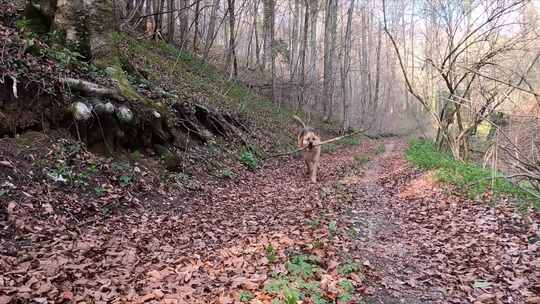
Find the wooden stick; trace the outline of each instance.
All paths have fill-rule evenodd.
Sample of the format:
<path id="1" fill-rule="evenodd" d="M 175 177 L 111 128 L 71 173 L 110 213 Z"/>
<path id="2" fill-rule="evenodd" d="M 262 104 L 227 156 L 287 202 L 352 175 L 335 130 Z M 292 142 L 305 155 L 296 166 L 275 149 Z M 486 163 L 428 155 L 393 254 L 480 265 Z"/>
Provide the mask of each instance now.
<path id="1" fill-rule="evenodd" d="M 319 146 L 330 143 L 349 137 L 359 134 L 361 134 L 370 139 L 376 139 L 374 138 L 376 137 L 365 134 L 364 131 L 357 131 L 341 136 L 337 137 L 324 141 L 320 142 L 319 144 L 313 145 L 313 147 L 318 146 Z M 304 150 L 308 148 L 310 146 L 305 146 L 292 151 L 291 151 L 273 155 L 269 156 L 263 159 L 265 160 L 277 157 L 285 156 L 293 154 Z"/>

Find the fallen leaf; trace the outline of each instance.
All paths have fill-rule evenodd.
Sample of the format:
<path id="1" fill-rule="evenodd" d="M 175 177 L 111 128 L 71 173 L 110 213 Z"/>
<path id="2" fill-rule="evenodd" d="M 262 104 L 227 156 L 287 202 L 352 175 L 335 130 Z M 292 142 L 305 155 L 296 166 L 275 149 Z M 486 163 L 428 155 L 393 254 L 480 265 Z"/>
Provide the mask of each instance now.
<path id="1" fill-rule="evenodd" d="M 476 303 L 483 303 L 489 301 L 490 301 L 496 298 L 496 295 L 491 293 L 485 293 L 476 298 L 475 304 Z"/>
<path id="2" fill-rule="evenodd" d="M 155 299 L 155 297 L 156 297 L 154 293 L 149 293 L 151 294 L 148 294 L 144 296 L 139 299 L 139 302 L 143 303 L 151 300 Z"/>
<path id="3" fill-rule="evenodd" d="M 0 304 L 6 304 L 10 303 L 12 298 L 8 296 L 0 296 Z"/>
<path id="4" fill-rule="evenodd" d="M 527 304 L 540 304 L 540 297 L 529 297 L 531 298 L 527 298 L 526 301 Z"/>

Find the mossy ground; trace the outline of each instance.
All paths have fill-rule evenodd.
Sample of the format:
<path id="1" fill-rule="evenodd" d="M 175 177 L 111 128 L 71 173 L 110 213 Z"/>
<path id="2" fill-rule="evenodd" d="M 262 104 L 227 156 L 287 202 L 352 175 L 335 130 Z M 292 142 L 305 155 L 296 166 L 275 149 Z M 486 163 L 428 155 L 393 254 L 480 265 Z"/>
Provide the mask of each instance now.
<path id="1" fill-rule="evenodd" d="M 291 148 L 295 143 L 294 124 L 290 118 L 295 112 L 287 107 L 274 105 L 269 98 L 253 93 L 245 84 L 238 81 L 230 80 L 219 70 L 191 53 L 181 50 L 172 45 L 162 41 L 138 40 L 131 37 L 115 33 L 113 39 L 117 44 L 121 60 L 127 61 L 128 65 L 134 67 L 134 71 L 125 71 L 133 75 L 129 75 L 140 79 L 142 74 L 149 85 L 162 87 L 182 99 L 188 99 L 194 97 L 199 97 L 213 107 L 225 112 L 238 113 L 246 120 L 252 123 L 250 127 L 258 142 L 254 143 L 267 151 L 283 151 Z M 323 130 L 335 129 L 335 123 L 325 124 L 314 122 L 316 126 Z"/>
<path id="2" fill-rule="evenodd" d="M 472 198 L 476 198 L 488 192 L 492 192 L 495 197 L 502 195 L 516 198 L 525 207 L 532 205 L 536 210 L 540 210 L 540 200 L 528 192 L 534 191 L 529 185 L 525 184 L 516 185 L 501 177 L 502 173 L 494 172 L 473 163 L 456 161 L 447 153 L 437 151 L 432 142 L 423 140 L 412 140 L 409 148 L 406 152 L 407 160 L 419 168 L 429 170 L 435 170 L 437 178 L 440 180 L 454 185 L 465 192 Z M 527 189 L 528 191 L 522 189 Z"/>

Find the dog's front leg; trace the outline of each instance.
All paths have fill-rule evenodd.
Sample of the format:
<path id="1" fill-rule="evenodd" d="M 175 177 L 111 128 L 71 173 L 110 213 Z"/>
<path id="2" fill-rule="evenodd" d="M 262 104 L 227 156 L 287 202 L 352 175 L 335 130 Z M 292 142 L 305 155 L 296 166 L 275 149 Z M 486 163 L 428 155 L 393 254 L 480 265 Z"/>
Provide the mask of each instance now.
<path id="1" fill-rule="evenodd" d="M 305 160 L 305 168 L 304 175 L 306 176 L 310 176 L 311 169 L 310 168 L 310 162 L 307 160 Z"/>
<path id="2" fill-rule="evenodd" d="M 311 175 L 310 177 L 312 182 L 316 182 L 317 180 L 317 176 L 318 164 L 315 162 L 313 162 L 311 166 Z"/>

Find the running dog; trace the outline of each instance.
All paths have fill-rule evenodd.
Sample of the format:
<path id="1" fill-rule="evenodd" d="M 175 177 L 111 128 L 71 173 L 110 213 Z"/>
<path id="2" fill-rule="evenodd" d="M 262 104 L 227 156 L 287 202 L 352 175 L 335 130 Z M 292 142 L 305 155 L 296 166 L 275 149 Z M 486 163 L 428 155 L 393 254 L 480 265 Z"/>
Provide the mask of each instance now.
<path id="1" fill-rule="evenodd" d="M 294 115 L 293 118 L 302 126 L 302 130 L 300 132 L 298 136 L 298 145 L 299 149 L 303 149 L 301 152 L 304 160 L 306 164 L 306 173 L 310 178 L 312 182 L 317 182 L 317 171 L 319 166 L 321 150 L 321 146 L 320 145 L 321 141 L 320 137 L 313 128 L 307 126 L 298 116 Z"/>

